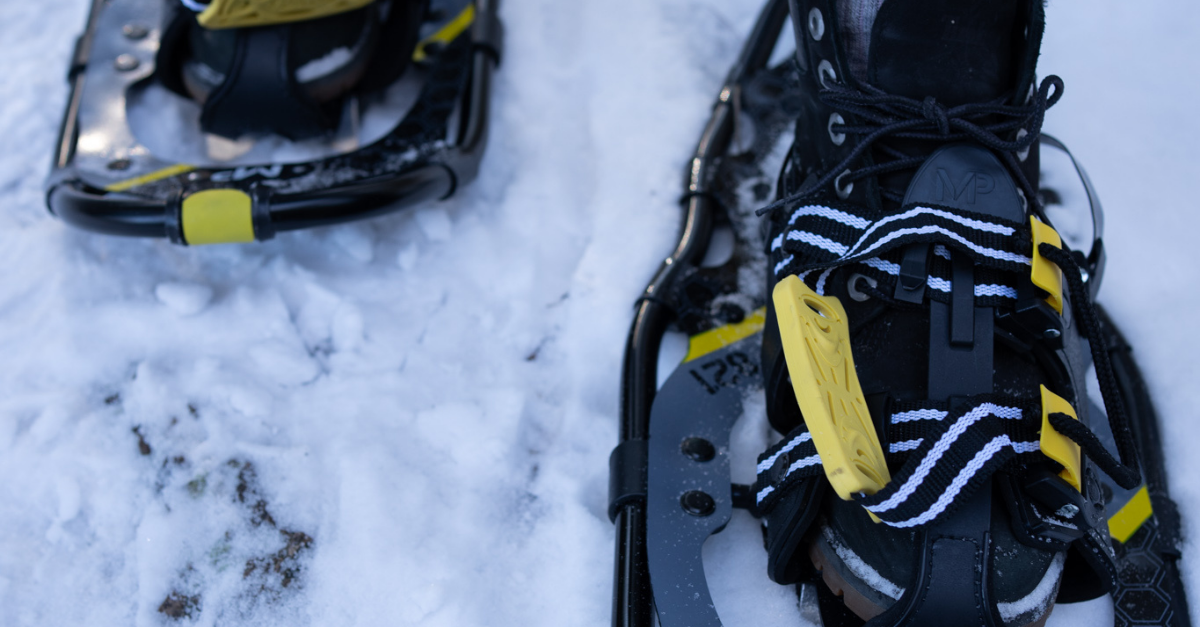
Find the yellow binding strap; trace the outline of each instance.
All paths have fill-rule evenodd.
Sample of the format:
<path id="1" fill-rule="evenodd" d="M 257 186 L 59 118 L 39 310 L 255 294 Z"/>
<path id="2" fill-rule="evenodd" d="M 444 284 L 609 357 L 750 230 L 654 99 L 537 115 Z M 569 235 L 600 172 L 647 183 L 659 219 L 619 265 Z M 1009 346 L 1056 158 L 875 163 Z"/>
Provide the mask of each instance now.
<path id="1" fill-rule="evenodd" d="M 1126 543 L 1129 539 L 1153 513 L 1151 502 L 1147 488 L 1144 484 L 1124 506 L 1109 519 L 1108 524 L 1111 536 L 1122 544 Z"/>
<path id="2" fill-rule="evenodd" d="M 255 240 L 252 217 L 252 198 L 243 191 L 232 189 L 212 189 L 195 193 L 185 198 L 182 203 L 182 228 L 185 241 L 190 245 L 251 242 Z"/>
<path id="3" fill-rule="evenodd" d="M 147 174 L 108 185 L 104 189 L 110 192 L 120 192 L 168 178 L 195 170 L 195 166 L 183 164 L 176 164 Z"/>
<path id="4" fill-rule="evenodd" d="M 423 62 L 429 57 L 425 47 L 434 42 L 443 45 L 448 44 L 454 40 L 472 24 L 475 18 L 475 9 L 473 1 L 467 5 L 456 17 L 436 32 L 420 41 L 417 45 L 412 56 L 414 61 Z"/>
<path id="5" fill-rule="evenodd" d="M 1042 222 L 1035 216 L 1030 216 L 1033 244 L 1033 249 L 1031 279 L 1035 286 L 1050 293 L 1046 300 L 1060 315 L 1063 311 L 1063 276 L 1060 268 L 1042 256 L 1038 249 L 1040 244 L 1044 242 L 1061 249 L 1062 243 L 1060 236 L 1052 227 Z"/>
<path id="6" fill-rule="evenodd" d="M 375 0 L 212 0 L 208 7 L 196 17 L 200 25 L 209 29 L 222 29 L 261 26 L 309 20 L 354 10 L 369 4 Z"/>
<path id="7" fill-rule="evenodd" d="M 838 496 L 847 501 L 857 494 L 875 494 L 891 480 L 882 449 L 863 395 L 852 358 L 847 317 L 838 299 L 818 295 L 796 276 L 790 276 L 776 284 L 773 295 L 785 357 L 796 397 L 827 477 Z"/>
<path id="8" fill-rule="evenodd" d="M 1075 488 L 1082 492 L 1081 482 L 1082 472 L 1081 450 L 1078 444 L 1056 431 L 1050 424 L 1049 417 L 1051 413 L 1063 413 L 1078 421 L 1078 416 L 1069 402 L 1053 393 L 1041 385 L 1042 423 L 1040 438 L 1040 449 L 1043 454 L 1063 466 L 1060 476 Z"/>
<path id="9" fill-rule="evenodd" d="M 765 307 L 756 310 L 741 322 L 722 326 L 690 337 L 688 353 L 684 359 L 685 363 L 699 358 L 761 331 L 765 324 Z"/>

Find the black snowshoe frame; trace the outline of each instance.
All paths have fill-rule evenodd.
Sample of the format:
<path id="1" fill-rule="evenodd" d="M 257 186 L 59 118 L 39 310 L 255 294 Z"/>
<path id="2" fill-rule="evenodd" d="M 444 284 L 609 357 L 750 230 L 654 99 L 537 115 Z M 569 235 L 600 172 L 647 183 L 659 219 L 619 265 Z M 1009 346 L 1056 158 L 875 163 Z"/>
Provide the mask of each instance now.
<path id="1" fill-rule="evenodd" d="M 271 239 L 275 233 L 370 218 L 397 211 L 423 201 L 448 198 L 476 176 L 488 137 L 488 114 L 492 77 L 502 50 L 502 26 L 498 17 L 498 0 L 433 0 L 431 10 L 446 33 L 467 26 L 448 41 L 436 41 L 419 49 L 426 58 L 424 82 L 416 103 L 384 137 L 354 151 L 300 163 L 199 167 L 160 160 L 138 141 L 126 117 L 129 90 L 155 78 L 156 55 L 163 29 L 164 0 L 94 0 L 85 32 L 77 41 L 68 76 L 71 87 L 46 193 L 49 210 L 73 226 L 110 235 L 166 237 L 178 245 Z M 230 190 L 222 195 L 210 194 L 214 190 Z"/>
<path id="2" fill-rule="evenodd" d="M 763 392 L 763 375 L 758 363 L 766 295 L 756 270 L 743 279 L 739 270 L 748 263 L 764 268 L 762 237 L 751 214 L 774 195 L 774 176 L 761 166 L 790 129 L 796 112 L 788 112 L 791 63 L 769 68 L 769 59 L 788 18 L 788 0 L 769 0 L 721 90 L 687 171 L 683 201 L 685 211 L 680 239 L 640 298 L 627 341 L 622 375 L 620 441 L 610 457 L 609 515 L 617 527 L 612 625 L 621 627 L 677 627 L 720 627 L 705 576 L 700 552 L 707 537 L 724 529 L 735 507 L 754 511 L 751 488 L 730 481 L 729 432 L 744 412 L 743 399 Z M 1191 625 L 1178 567 L 1180 535 L 1179 515 L 1168 495 L 1155 410 L 1127 343 L 1100 309 L 1105 343 L 1130 415 L 1145 481 L 1139 488 L 1125 491 L 1104 476 L 1105 507 L 1119 568 L 1119 581 L 1113 595 L 1116 627 L 1139 625 Z M 1091 208 L 1093 236 L 1089 255 L 1080 257 L 1094 298 L 1104 266 L 1101 207 L 1085 172 L 1060 142 L 1043 134 L 1040 147 L 1065 153 L 1075 166 Z M 671 327 L 690 336 L 690 352 L 659 389 L 657 367 L 663 337 Z M 717 224 L 726 220 L 734 224 L 735 248 L 732 257 L 719 267 L 700 267 Z M 827 610 L 841 603 L 828 593 L 822 604 L 826 627 L 863 624 L 857 618 Z M 1114 449 L 1105 421 L 1094 421 L 1100 438 Z M 736 134 L 752 129 L 751 147 L 737 146 Z M 802 584 L 820 597 L 824 584 L 818 581 Z M 754 129 L 738 128 L 749 119 Z"/>

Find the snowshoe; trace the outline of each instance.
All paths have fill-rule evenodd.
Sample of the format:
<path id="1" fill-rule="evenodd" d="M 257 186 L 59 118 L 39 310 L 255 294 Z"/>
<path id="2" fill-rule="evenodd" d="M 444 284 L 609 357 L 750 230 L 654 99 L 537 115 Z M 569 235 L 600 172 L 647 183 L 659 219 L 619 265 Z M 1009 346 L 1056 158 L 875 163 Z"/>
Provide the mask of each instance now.
<path id="1" fill-rule="evenodd" d="M 842 56 L 832 2 L 770 0 L 724 85 L 688 170 L 682 238 L 641 297 L 628 340 L 622 378 L 621 439 L 610 459 L 610 516 L 618 527 L 613 625 L 721 626 L 705 577 L 700 548 L 741 507 L 763 520 L 769 577 L 816 605 L 823 625 L 1041 625 L 1057 604 L 1113 595 L 1116 625 L 1189 625 L 1178 568 L 1179 519 L 1166 490 L 1155 412 L 1128 345 L 1094 300 L 1105 264 L 1100 205 L 1085 174 L 1062 144 L 1040 131 L 1042 115 L 1062 91 L 1057 77 L 1034 85 L 1032 71 L 1042 27 L 1040 3 L 953 17 L 963 29 L 977 29 L 1030 34 L 1011 47 L 1012 66 L 984 64 L 986 77 L 1004 77 L 1007 88 L 992 94 L 976 80 L 953 81 L 958 93 L 936 92 L 948 105 L 923 97 L 940 86 L 936 77 L 891 86 L 900 96 L 855 82 Z M 731 483 L 730 432 L 737 420 L 769 421 L 779 439 L 759 458 L 754 486 Z M 901 47 L 936 38 L 911 36 L 923 25 L 896 23 L 902 2 L 889 0 L 895 12 L 879 17 L 874 45 Z M 664 334 L 670 329 L 689 335 L 688 353 L 660 387 L 657 371 Z M 768 66 L 791 10 L 799 51 L 791 62 Z M 722 223 L 735 239 L 727 262 L 711 268 L 701 263 Z M 875 67 L 872 84 L 884 84 L 911 69 Z M 746 411 L 750 395 L 766 395 L 766 412 Z M 986 42 L 986 33 L 960 39 Z"/>
<path id="2" fill-rule="evenodd" d="M 47 189 L 49 211 L 76 227 L 113 235 L 163 237 L 184 245 L 267 240 L 279 232 L 375 217 L 424 201 L 447 198 L 475 177 L 486 144 L 491 75 L 499 61 L 502 36 L 496 0 L 320 0 L 292 3 L 251 0 L 94 0 L 84 34 L 78 39 L 68 75 L 71 88 Z"/>

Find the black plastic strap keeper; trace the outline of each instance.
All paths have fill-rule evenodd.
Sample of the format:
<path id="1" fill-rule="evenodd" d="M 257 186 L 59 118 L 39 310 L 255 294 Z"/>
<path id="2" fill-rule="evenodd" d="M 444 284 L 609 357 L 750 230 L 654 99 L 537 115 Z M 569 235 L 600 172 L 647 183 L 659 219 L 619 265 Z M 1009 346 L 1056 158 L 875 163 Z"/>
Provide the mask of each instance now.
<path id="1" fill-rule="evenodd" d="M 610 520 L 614 522 L 619 511 L 626 503 L 633 501 L 645 501 L 647 492 L 648 441 L 643 439 L 632 439 L 621 442 L 613 451 L 610 456 L 609 500 L 608 513 Z"/>

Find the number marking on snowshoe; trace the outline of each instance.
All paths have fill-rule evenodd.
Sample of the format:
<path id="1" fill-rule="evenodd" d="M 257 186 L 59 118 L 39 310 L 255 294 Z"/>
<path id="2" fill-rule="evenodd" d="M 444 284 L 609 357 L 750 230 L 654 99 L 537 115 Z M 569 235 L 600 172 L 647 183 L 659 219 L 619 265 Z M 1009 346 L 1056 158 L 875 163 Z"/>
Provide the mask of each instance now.
<path id="1" fill-rule="evenodd" d="M 710 395 L 716 395 L 721 387 L 735 387 L 756 377 L 758 373 L 758 366 L 745 352 L 734 351 L 722 358 L 717 358 L 701 363 L 698 368 L 690 368 L 689 372 Z"/>

